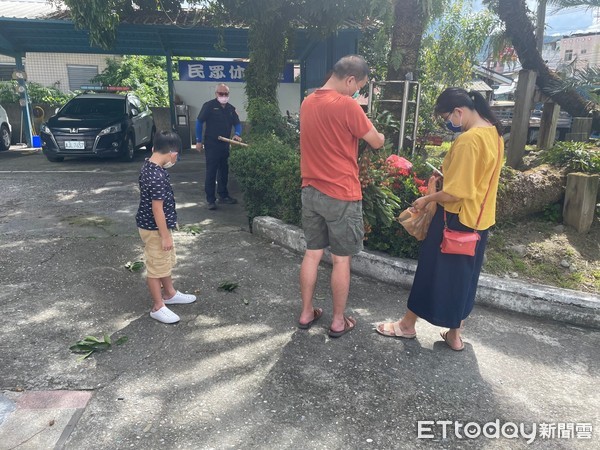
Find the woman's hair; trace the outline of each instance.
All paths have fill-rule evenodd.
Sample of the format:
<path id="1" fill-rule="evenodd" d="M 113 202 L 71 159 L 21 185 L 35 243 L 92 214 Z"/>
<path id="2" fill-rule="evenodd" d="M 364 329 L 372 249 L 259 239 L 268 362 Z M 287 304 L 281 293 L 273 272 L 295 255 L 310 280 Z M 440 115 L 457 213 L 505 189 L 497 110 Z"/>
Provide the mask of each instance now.
<path id="1" fill-rule="evenodd" d="M 477 112 L 482 117 L 490 122 L 497 129 L 499 134 L 502 135 L 502 125 L 490 107 L 486 99 L 478 91 L 471 91 L 467 92 L 465 89 L 452 87 L 444 90 L 439 96 L 436 101 L 434 112 L 437 115 L 451 112 L 458 107 L 466 107 Z"/>

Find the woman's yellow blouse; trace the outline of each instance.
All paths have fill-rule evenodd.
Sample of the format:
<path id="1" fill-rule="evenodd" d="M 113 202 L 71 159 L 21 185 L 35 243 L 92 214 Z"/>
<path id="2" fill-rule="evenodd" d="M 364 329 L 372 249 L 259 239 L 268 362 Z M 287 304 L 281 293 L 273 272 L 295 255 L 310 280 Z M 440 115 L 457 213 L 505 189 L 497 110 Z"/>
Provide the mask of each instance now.
<path id="1" fill-rule="evenodd" d="M 485 230 L 495 223 L 496 202 L 500 170 L 498 162 L 498 148 L 500 144 L 500 162 L 503 163 L 504 151 L 504 143 L 494 126 L 473 128 L 461 134 L 454 142 L 444 160 L 442 165 L 444 177 L 443 191 L 461 200 L 456 202 L 446 202 L 442 204 L 446 211 L 459 214 L 459 221 L 467 227 Z M 491 185 L 480 221 L 476 228 L 477 221 L 486 192 L 491 180 Z"/>

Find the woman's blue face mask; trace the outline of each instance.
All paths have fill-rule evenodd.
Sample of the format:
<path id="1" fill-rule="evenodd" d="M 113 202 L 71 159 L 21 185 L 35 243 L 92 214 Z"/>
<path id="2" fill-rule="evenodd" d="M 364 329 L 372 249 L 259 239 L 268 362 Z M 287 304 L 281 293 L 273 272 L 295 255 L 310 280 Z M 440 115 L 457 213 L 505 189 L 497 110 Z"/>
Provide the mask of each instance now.
<path id="1" fill-rule="evenodd" d="M 456 133 L 462 132 L 462 116 L 458 126 L 456 125 L 452 122 L 451 117 L 454 112 L 453 110 L 447 117 L 446 123 L 445 121 L 446 126 L 451 132 Z"/>

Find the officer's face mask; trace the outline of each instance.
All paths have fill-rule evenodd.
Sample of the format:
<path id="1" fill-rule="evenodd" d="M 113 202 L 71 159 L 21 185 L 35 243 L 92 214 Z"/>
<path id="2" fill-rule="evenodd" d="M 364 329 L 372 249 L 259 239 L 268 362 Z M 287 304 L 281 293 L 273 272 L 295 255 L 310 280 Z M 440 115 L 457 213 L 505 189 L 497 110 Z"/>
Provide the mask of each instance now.
<path id="1" fill-rule="evenodd" d="M 220 104 L 227 104 L 229 100 L 229 93 L 227 92 L 217 92 L 217 99 Z"/>

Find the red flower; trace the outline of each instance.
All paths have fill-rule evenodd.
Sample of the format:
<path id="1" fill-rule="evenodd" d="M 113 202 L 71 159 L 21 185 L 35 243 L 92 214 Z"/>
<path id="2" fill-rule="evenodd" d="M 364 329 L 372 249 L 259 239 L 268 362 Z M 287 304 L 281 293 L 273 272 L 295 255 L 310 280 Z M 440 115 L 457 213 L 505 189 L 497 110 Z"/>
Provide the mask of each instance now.
<path id="1" fill-rule="evenodd" d="M 415 183 L 418 187 L 425 186 L 426 183 L 425 180 L 419 179 L 415 174 L 413 177 Z"/>
<path id="2" fill-rule="evenodd" d="M 428 190 L 427 186 L 419 186 L 418 188 L 419 192 L 421 192 L 423 194 L 427 194 Z"/>
<path id="3" fill-rule="evenodd" d="M 401 169 L 401 172 L 406 171 L 406 176 L 412 168 L 412 163 L 406 159 L 397 155 L 391 155 L 385 160 L 389 165 L 395 168 Z"/>

